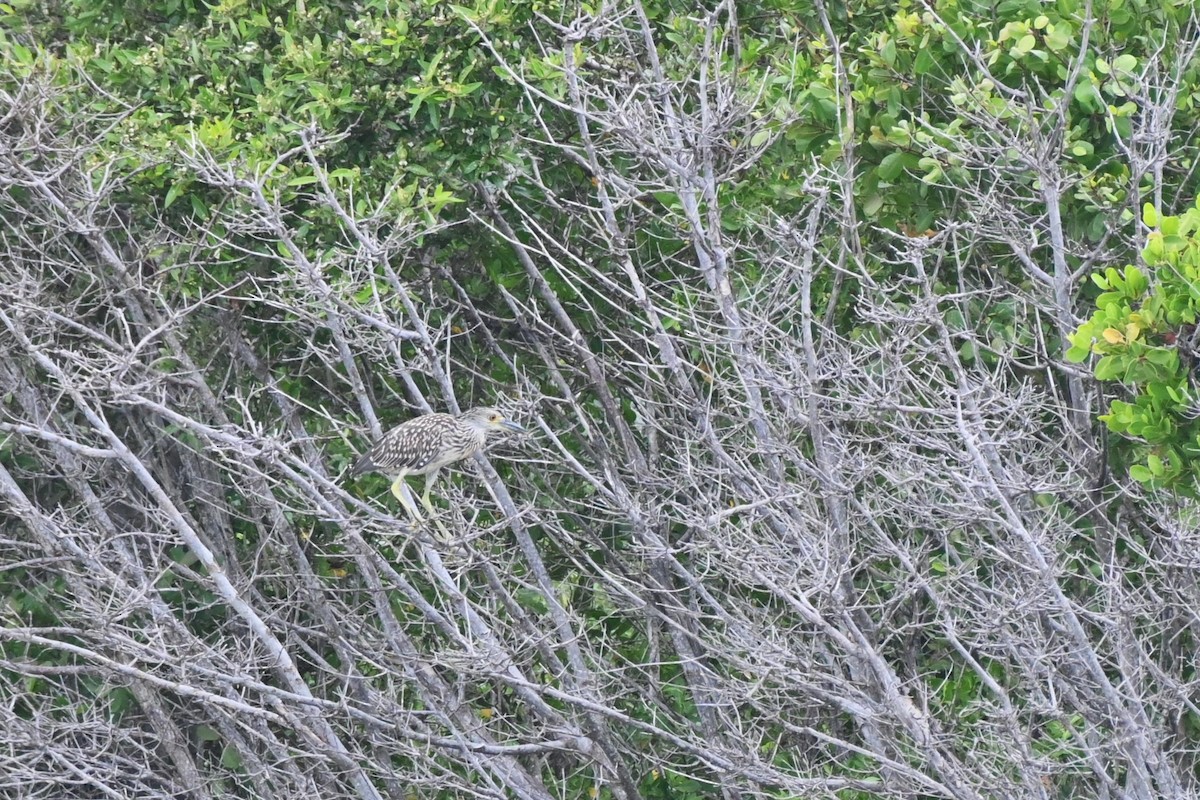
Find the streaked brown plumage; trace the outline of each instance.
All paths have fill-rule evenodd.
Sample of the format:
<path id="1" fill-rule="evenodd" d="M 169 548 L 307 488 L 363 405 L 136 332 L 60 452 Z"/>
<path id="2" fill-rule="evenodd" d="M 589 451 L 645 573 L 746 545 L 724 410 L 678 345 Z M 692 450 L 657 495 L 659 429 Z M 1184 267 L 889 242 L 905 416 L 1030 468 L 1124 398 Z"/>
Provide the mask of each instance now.
<path id="1" fill-rule="evenodd" d="M 442 467 L 474 455 L 483 448 L 490 433 L 503 429 L 522 432 L 523 428 L 493 408 L 477 407 L 458 415 L 435 413 L 418 417 L 403 423 L 385 434 L 355 465 L 351 473 L 355 475 L 371 471 L 383 472 L 393 478 L 392 491 L 414 518 L 420 519 L 419 513 L 405 501 L 402 485 L 407 475 L 428 475 L 422 502 L 431 515 L 430 490 Z"/>

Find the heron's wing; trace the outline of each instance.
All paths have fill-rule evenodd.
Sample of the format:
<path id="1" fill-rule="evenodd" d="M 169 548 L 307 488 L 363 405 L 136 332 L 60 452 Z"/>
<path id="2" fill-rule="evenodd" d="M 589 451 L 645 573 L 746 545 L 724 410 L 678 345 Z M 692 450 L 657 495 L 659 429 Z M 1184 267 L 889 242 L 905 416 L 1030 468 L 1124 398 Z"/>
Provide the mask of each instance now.
<path id="1" fill-rule="evenodd" d="M 354 476 L 373 471 L 377 468 L 372 456 L 372 452 L 368 451 L 355 462 L 350 474 Z"/>
<path id="2" fill-rule="evenodd" d="M 363 455 L 357 460 L 350 474 L 356 475 L 372 471 L 379 471 L 395 475 L 402 471 L 414 474 L 420 474 L 428 469 L 438 455 L 436 449 L 411 447 L 414 432 L 421 427 L 428 427 L 432 417 L 439 417 L 447 415 L 428 415 L 405 423 L 393 429 L 387 433 Z"/>

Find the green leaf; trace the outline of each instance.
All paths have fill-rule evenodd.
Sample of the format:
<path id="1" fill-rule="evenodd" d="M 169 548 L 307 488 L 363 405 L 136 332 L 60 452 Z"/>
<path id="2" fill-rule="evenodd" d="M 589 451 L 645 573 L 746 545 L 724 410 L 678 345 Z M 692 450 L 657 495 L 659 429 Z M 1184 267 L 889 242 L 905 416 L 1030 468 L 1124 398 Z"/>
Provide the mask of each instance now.
<path id="1" fill-rule="evenodd" d="M 198 741 L 205 742 L 219 741 L 222 737 L 215 729 L 207 725 L 198 725 L 193 730 L 193 735 Z"/>
<path id="2" fill-rule="evenodd" d="M 1074 90 L 1074 99 L 1088 111 L 1094 113 L 1099 111 L 1104 105 L 1103 100 L 1098 89 L 1091 81 L 1085 77 L 1080 79 Z"/>
<path id="3" fill-rule="evenodd" d="M 1131 54 L 1125 53 L 1117 57 L 1114 61 L 1112 66 L 1117 70 L 1127 73 L 1132 73 L 1137 67 L 1137 58 Z"/>
<path id="4" fill-rule="evenodd" d="M 1130 467 L 1130 476 L 1140 483 L 1148 483 L 1153 480 L 1154 476 L 1152 472 L 1146 467 L 1140 464 L 1136 464 Z"/>
<path id="5" fill-rule="evenodd" d="M 751 135 L 749 142 L 751 147 L 757 149 L 771 140 L 772 136 L 772 131 L 764 128 Z"/>
<path id="6" fill-rule="evenodd" d="M 516 590 L 515 598 L 520 605 L 525 608 L 539 614 L 544 614 L 549 610 L 549 606 L 544 596 L 539 592 L 532 589 L 522 588 Z"/>
<path id="7" fill-rule="evenodd" d="M 1080 363 L 1087 359 L 1091 352 L 1091 346 L 1075 345 L 1067 350 L 1065 355 L 1067 360 L 1072 363 Z"/>
<path id="8" fill-rule="evenodd" d="M 242 768 L 243 760 L 241 755 L 237 749 L 232 745 L 226 745 L 222 752 L 220 760 L 223 768 L 233 771 L 238 771 Z"/>
<path id="9" fill-rule="evenodd" d="M 200 219 L 207 219 L 209 215 L 209 210 L 203 200 L 197 194 L 190 194 L 189 198 L 192 208 L 193 213 Z"/>
<path id="10" fill-rule="evenodd" d="M 894 67 L 896 60 L 896 46 L 895 41 L 889 39 L 880 50 L 880 55 L 884 62 L 890 67 Z"/>
<path id="11" fill-rule="evenodd" d="M 1156 347 L 1147 352 L 1145 355 L 1146 360 L 1155 365 L 1162 368 L 1162 371 L 1168 375 L 1172 375 L 1178 371 L 1179 363 L 1179 353 L 1174 349 Z"/>
<path id="12" fill-rule="evenodd" d="M 1074 35 L 1073 27 L 1066 21 L 1061 21 L 1047 28 L 1044 39 L 1045 45 L 1052 51 L 1057 52 L 1065 50 L 1071 46 Z"/>
<path id="13" fill-rule="evenodd" d="M 936 63 L 933 56 L 932 48 L 925 47 L 920 49 L 913 63 L 913 69 L 915 74 L 920 75 L 928 74 Z"/>
<path id="14" fill-rule="evenodd" d="M 921 157 L 918 163 L 919 168 L 926 171 L 926 173 L 921 180 L 926 183 L 934 183 L 942 177 L 943 171 L 940 162 L 933 158 L 929 157 Z"/>
<path id="15" fill-rule="evenodd" d="M 1147 236 L 1145 247 L 1143 248 L 1142 255 L 1143 260 L 1150 266 L 1156 266 L 1161 262 L 1164 255 L 1163 235 L 1159 232 L 1155 231 Z"/>
<path id="16" fill-rule="evenodd" d="M 915 156 L 902 152 L 893 152 L 884 157 L 877 168 L 877 173 L 880 179 L 887 182 L 891 182 L 896 178 L 903 173 L 906 167 L 910 166 L 910 161 L 915 160 Z"/>
<path id="17" fill-rule="evenodd" d="M 1096 364 L 1094 371 L 1095 376 L 1098 380 L 1107 381 L 1116 379 L 1125 372 L 1126 362 L 1126 358 L 1113 355 L 1108 355 L 1101 358 Z"/>
<path id="18" fill-rule="evenodd" d="M 170 188 L 167 193 L 164 203 L 164 209 L 169 208 L 186 188 L 186 184 L 182 183 L 175 183 Z"/>
<path id="19" fill-rule="evenodd" d="M 1135 266 L 1131 265 L 1125 269 L 1126 291 L 1127 296 L 1135 299 L 1140 297 L 1144 294 L 1148 287 L 1148 281 L 1144 274 Z"/>
<path id="20" fill-rule="evenodd" d="M 1159 223 L 1158 213 L 1152 204 L 1148 202 L 1144 204 L 1142 211 L 1143 213 L 1143 221 L 1148 227 L 1153 228 L 1157 227 Z"/>

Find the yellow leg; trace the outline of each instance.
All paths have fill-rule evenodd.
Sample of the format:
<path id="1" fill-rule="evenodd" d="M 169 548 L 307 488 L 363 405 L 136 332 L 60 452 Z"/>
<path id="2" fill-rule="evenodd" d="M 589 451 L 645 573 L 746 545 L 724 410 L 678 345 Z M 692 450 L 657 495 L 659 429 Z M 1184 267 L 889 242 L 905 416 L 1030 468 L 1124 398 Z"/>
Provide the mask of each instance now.
<path id="1" fill-rule="evenodd" d="M 422 503 L 441 534 L 440 539 L 445 542 L 451 540 L 451 536 L 440 520 L 439 520 L 430 500 L 430 494 L 432 486 L 438 475 L 438 471 L 435 471 L 427 476 L 424 491 L 421 499 Z"/>
<path id="2" fill-rule="evenodd" d="M 427 476 L 425 483 L 424 491 L 421 500 L 422 504 L 431 517 L 435 517 L 436 515 L 431 503 L 430 495 L 432 487 L 438 476 L 438 471 L 435 471 Z"/>
<path id="3" fill-rule="evenodd" d="M 396 497 L 412 519 L 419 522 L 424 520 L 414 505 L 410 503 L 406 496 L 408 488 L 404 481 L 405 474 L 403 473 L 396 477 L 392 484 L 391 489 L 392 494 Z"/>

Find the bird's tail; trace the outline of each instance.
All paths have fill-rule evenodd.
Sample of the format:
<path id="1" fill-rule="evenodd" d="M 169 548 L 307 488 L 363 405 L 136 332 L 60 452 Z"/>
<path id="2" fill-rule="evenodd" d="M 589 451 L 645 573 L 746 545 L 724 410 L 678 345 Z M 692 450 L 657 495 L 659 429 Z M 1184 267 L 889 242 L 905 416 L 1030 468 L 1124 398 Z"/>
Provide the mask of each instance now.
<path id="1" fill-rule="evenodd" d="M 351 471 L 351 476 L 356 476 L 373 470 L 377 467 L 369 454 L 363 454 L 355 463 Z"/>

